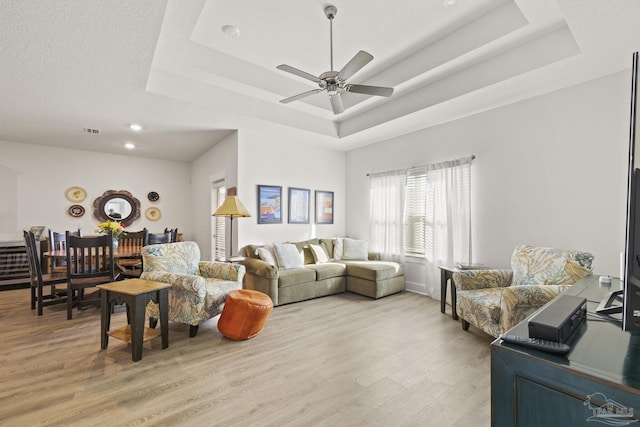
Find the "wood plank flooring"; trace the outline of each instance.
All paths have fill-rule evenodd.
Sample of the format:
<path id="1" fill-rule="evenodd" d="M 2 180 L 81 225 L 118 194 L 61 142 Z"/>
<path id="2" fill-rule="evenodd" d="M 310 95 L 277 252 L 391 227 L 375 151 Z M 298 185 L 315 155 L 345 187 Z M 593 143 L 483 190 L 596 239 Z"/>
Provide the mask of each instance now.
<path id="1" fill-rule="evenodd" d="M 100 350 L 100 312 L 97 307 L 74 312 L 73 320 L 66 321 L 65 305 L 47 307 L 40 318 L 30 309 L 28 289 L 0 292 L 0 426 L 124 426 L 135 425 L 168 426 L 490 426 L 490 344 L 492 338 L 477 330 L 463 331 L 459 323 L 439 311 L 439 302 L 408 291 L 377 300 L 347 293 L 274 308 L 263 332 L 252 340 L 236 342 L 223 337 L 216 328 L 217 317 L 202 324 L 196 337 L 188 338 L 188 326 L 170 322 L 169 348 L 162 351 L 160 338 L 145 343 L 141 362 L 131 361 L 131 346 L 111 337 L 108 349 Z M 112 328 L 126 324 L 126 313 L 120 307 L 112 317 Z"/>

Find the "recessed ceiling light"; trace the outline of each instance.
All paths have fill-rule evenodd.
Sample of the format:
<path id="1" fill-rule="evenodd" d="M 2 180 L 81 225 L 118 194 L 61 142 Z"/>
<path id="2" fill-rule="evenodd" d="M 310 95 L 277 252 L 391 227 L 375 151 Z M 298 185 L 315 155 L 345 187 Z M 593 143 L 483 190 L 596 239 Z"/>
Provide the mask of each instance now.
<path id="1" fill-rule="evenodd" d="M 443 0 L 443 5 L 446 7 L 450 7 L 455 6 L 458 2 L 460 0 Z"/>
<path id="2" fill-rule="evenodd" d="M 138 132 L 142 130 L 142 126 L 141 125 L 136 123 L 133 123 L 129 126 L 131 130 Z"/>
<path id="3" fill-rule="evenodd" d="M 135 148 L 135 144 L 131 142 L 126 142 L 124 146 L 128 149 L 131 150 Z"/>
<path id="4" fill-rule="evenodd" d="M 224 35 L 228 37 L 233 39 L 237 38 L 240 34 L 240 30 L 238 27 L 231 25 L 224 25 L 221 30 Z"/>

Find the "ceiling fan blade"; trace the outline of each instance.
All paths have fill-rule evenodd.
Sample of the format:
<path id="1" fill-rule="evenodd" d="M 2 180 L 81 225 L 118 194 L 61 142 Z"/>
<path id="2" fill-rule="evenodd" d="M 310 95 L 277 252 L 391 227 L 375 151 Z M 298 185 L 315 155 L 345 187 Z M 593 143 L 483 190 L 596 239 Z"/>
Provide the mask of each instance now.
<path id="1" fill-rule="evenodd" d="M 320 89 L 316 89 L 302 93 L 293 96 L 279 101 L 281 103 L 287 103 L 309 96 L 315 94 L 324 90 L 325 89 L 318 88 Z"/>
<path id="2" fill-rule="evenodd" d="M 321 81 L 318 77 L 298 69 L 285 64 L 283 64 L 276 67 L 276 68 L 286 72 L 288 72 L 298 76 L 312 81 L 317 83 L 321 83 Z"/>
<path id="3" fill-rule="evenodd" d="M 391 96 L 394 90 L 393 88 L 385 87 L 351 84 L 345 85 L 345 91 L 350 92 L 371 95 L 388 97 Z"/>
<path id="4" fill-rule="evenodd" d="M 335 94 L 329 96 L 330 98 L 331 104 L 334 114 L 339 114 L 345 111 L 341 98 L 340 94 L 339 93 L 335 93 Z"/>
<path id="5" fill-rule="evenodd" d="M 372 55 L 366 52 L 361 50 L 343 67 L 338 74 L 337 78 L 341 80 L 346 80 L 356 73 L 358 71 L 373 59 Z"/>

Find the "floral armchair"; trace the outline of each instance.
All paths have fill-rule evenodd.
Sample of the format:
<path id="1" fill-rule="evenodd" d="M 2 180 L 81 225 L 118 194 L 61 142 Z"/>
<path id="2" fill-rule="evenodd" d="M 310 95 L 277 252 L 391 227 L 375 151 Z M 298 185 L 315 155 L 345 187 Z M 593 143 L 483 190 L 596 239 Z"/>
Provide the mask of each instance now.
<path id="1" fill-rule="evenodd" d="M 221 313 L 228 293 L 233 290 L 241 289 L 245 272 L 245 267 L 241 265 L 221 262 L 207 261 L 200 261 L 200 250 L 196 242 L 188 241 L 145 246 L 142 251 L 143 261 L 143 271 L 139 278 L 173 284 L 169 291 L 169 320 L 190 325 L 190 336 L 194 337 L 197 333 L 199 324 Z M 155 327 L 159 314 L 158 305 L 151 301 L 147 306 L 147 314 L 150 318 L 150 326 Z"/>
<path id="2" fill-rule="evenodd" d="M 470 323 L 496 338 L 507 331 L 576 282 L 592 272 L 593 254 L 578 251 L 529 246 L 517 246 L 514 251 L 511 260 L 511 270 L 490 269 L 486 270 L 465 270 L 454 273 L 453 278 L 457 293 L 457 312 L 462 322 L 463 329 L 468 330 Z"/>

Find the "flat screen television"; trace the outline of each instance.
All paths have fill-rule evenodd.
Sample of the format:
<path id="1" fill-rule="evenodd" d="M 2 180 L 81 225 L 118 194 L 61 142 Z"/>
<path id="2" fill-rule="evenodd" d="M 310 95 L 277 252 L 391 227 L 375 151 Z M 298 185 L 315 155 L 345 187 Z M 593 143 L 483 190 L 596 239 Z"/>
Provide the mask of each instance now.
<path id="1" fill-rule="evenodd" d="M 632 59 L 632 75 L 630 116 L 629 149 L 627 188 L 627 198 L 624 276 L 620 278 L 623 282 L 622 290 L 613 292 L 602 301 L 596 312 L 605 314 L 622 313 L 622 328 L 626 331 L 640 331 L 640 143 L 636 143 L 636 137 L 640 137 L 637 126 L 639 124 L 637 106 L 638 89 L 640 89 L 638 62 L 638 52 L 634 52 Z"/>

